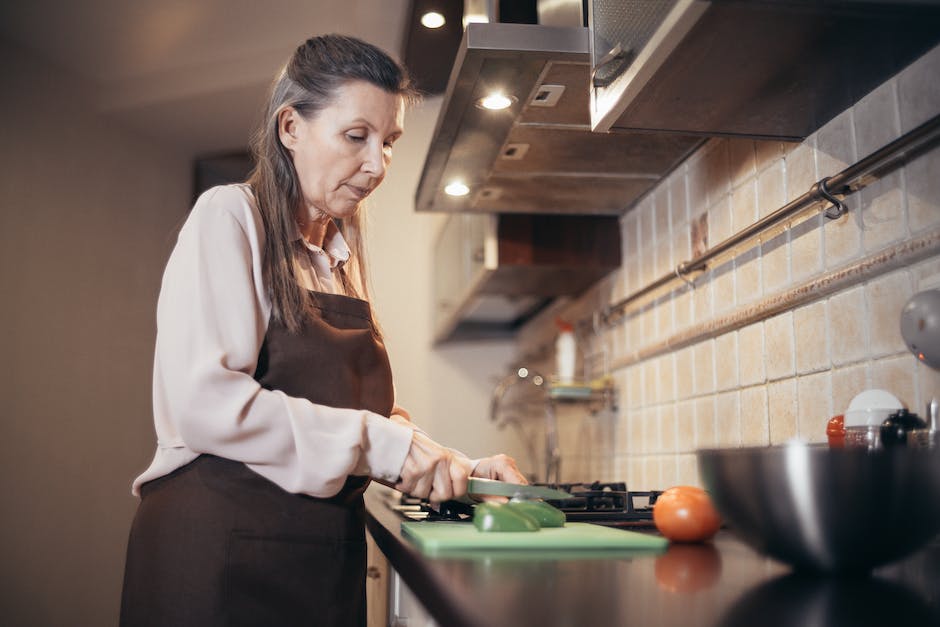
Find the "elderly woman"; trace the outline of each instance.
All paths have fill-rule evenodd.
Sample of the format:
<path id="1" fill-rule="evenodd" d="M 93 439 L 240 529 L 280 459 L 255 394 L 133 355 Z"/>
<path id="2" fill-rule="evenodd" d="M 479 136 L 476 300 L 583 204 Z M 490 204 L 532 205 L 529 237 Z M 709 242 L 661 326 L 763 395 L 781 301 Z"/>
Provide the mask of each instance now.
<path id="1" fill-rule="evenodd" d="M 121 625 L 361 625 L 365 623 L 365 558 L 363 493 L 371 478 L 438 503 L 465 493 L 469 475 L 525 482 L 511 458 L 499 455 L 475 461 L 441 445 L 411 425 L 407 412 L 395 406 L 389 361 L 369 302 L 360 226 L 360 204 L 382 182 L 402 127 L 403 110 L 414 94 L 403 68 L 378 48 L 354 38 L 332 35 L 311 38 L 298 48 L 274 84 L 263 125 L 255 140 L 256 167 L 247 184 L 215 187 L 198 198 L 166 267 L 157 312 L 158 329 L 154 370 L 154 413 L 158 444 L 152 464 L 133 484 L 141 499 L 129 540 L 121 614 Z"/>

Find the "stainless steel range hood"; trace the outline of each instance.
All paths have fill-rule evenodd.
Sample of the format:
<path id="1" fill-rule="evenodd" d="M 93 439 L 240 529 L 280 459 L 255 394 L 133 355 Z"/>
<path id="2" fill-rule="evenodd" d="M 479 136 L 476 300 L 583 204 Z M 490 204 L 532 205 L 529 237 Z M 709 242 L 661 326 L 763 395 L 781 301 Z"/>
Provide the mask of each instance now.
<path id="1" fill-rule="evenodd" d="M 589 103 L 590 45 L 588 28 L 496 23 L 469 23 L 463 36 L 416 195 L 416 210 L 454 212 L 620 214 L 698 146 L 702 138 L 680 135 L 657 135 L 639 132 L 591 133 Z M 509 109 L 493 111 L 479 106 L 479 101 L 495 89 L 514 99 Z M 465 196 L 449 196 L 443 189 L 453 181 L 462 181 L 470 190 Z"/>

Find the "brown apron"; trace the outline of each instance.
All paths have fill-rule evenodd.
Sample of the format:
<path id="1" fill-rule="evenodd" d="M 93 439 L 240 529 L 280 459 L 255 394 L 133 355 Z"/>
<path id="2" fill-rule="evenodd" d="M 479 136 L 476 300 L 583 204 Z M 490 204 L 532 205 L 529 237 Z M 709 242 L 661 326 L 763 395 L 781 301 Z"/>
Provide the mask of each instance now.
<path id="1" fill-rule="evenodd" d="M 341 492 L 327 500 L 288 493 L 239 462 L 204 454 L 189 464 L 144 486 L 129 540 L 121 613 L 121 626 L 209 627 L 219 625 L 285 626 L 302 625 L 365 625 L 365 556 L 363 492 L 369 483 L 368 477 L 348 477 Z M 261 351 L 255 377 L 263 387 L 333 407 L 366 409 L 388 417 L 393 401 L 390 366 L 382 341 L 374 330 L 368 302 L 344 296 L 318 293 L 314 295 L 317 314 L 298 336 L 271 320 Z"/>

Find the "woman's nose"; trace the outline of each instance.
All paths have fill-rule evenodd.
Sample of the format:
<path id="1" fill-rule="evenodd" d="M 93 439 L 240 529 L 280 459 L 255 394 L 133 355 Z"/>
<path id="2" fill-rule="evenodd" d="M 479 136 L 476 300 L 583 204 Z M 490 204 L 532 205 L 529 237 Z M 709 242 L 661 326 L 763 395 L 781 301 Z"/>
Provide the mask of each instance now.
<path id="1" fill-rule="evenodd" d="M 363 165 L 363 170 L 374 177 L 379 177 L 384 176 L 386 167 L 386 160 L 384 144 L 380 144 L 377 146 L 373 145 L 368 148 L 365 157 Z"/>

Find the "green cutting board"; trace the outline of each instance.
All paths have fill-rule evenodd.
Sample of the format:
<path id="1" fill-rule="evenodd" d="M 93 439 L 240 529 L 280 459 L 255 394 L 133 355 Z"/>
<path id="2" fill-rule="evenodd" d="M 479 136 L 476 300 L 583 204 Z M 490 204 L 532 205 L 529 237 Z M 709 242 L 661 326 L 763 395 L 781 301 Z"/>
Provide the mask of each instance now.
<path id="1" fill-rule="evenodd" d="M 554 551 L 567 550 L 609 550 L 613 549 L 658 550 L 664 549 L 669 544 L 666 539 L 658 536 L 586 523 L 569 522 L 562 528 L 543 528 L 534 532 L 480 532 L 470 522 L 438 522 L 416 521 L 402 523 L 402 531 L 425 553 L 476 550 L 508 550 L 533 549 Z"/>

